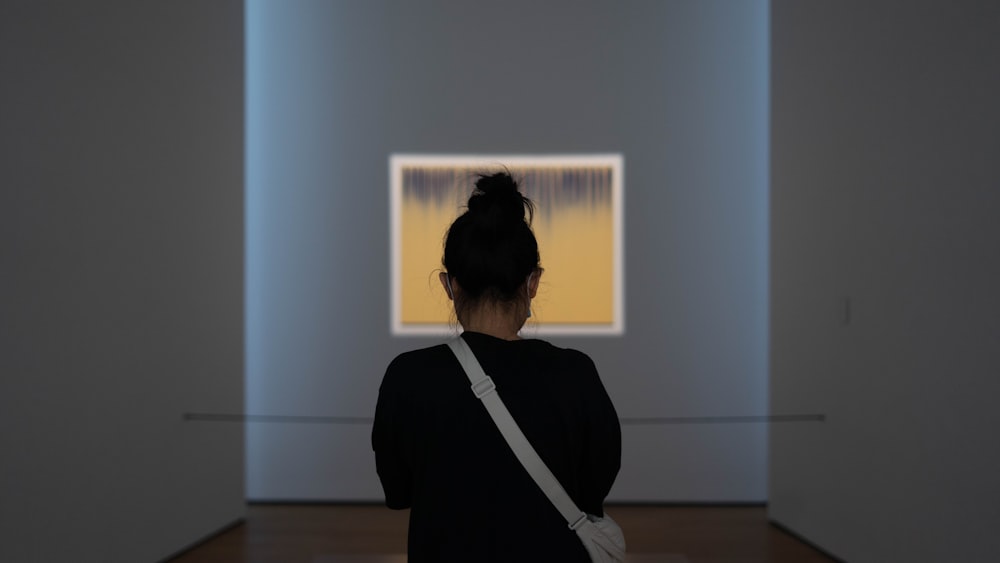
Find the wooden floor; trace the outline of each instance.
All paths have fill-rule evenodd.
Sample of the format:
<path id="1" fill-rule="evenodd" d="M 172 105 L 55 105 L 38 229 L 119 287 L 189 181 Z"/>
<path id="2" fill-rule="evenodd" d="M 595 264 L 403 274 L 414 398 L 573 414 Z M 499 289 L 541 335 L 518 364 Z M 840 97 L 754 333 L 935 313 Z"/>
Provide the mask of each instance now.
<path id="1" fill-rule="evenodd" d="M 172 559 L 169 563 L 405 563 L 407 512 L 390 510 L 376 505 L 250 505 L 245 522 Z M 628 543 L 629 563 L 675 562 L 680 563 L 836 563 L 832 559 L 768 523 L 764 507 L 701 507 L 619 506 L 609 505 L 607 510 L 623 528 Z"/>

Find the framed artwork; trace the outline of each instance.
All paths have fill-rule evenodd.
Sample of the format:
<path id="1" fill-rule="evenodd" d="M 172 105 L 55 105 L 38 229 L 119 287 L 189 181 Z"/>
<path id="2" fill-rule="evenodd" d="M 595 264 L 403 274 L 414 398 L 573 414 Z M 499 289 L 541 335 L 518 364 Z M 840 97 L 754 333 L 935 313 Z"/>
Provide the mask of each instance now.
<path id="1" fill-rule="evenodd" d="M 508 170 L 536 207 L 532 227 L 538 240 L 543 272 L 536 298 L 532 302 L 532 316 L 521 333 L 545 335 L 620 335 L 624 333 L 623 226 L 623 157 L 619 154 L 581 155 L 487 155 L 483 156 L 394 154 L 390 157 L 391 329 L 393 335 L 445 335 L 453 332 L 457 324 L 451 303 L 437 278 L 442 269 L 443 242 L 449 226 L 463 211 L 479 174 Z"/>

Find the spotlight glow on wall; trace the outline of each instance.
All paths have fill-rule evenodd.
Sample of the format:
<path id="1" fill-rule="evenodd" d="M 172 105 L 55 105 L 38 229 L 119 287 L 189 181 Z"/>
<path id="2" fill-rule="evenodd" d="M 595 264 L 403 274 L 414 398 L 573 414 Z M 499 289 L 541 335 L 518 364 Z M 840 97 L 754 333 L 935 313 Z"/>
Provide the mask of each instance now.
<path id="1" fill-rule="evenodd" d="M 533 226 L 538 242 L 544 272 L 526 332 L 550 335 L 588 334 L 593 335 L 620 335 L 624 333 L 623 230 L 623 157 L 619 154 L 520 156 L 410 155 L 400 154 L 390 156 L 391 292 L 391 330 L 394 335 L 442 335 L 452 332 L 453 315 L 449 301 L 438 281 L 444 238 L 451 222 L 463 211 L 478 173 L 508 169 L 521 185 L 521 191 L 537 204 Z"/>

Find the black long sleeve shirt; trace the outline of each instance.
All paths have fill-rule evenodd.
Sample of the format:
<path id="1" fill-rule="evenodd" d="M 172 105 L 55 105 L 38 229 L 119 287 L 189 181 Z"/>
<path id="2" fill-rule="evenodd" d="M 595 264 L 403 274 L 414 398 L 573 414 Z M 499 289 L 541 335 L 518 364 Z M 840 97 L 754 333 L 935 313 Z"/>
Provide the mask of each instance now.
<path id="1" fill-rule="evenodd" d="M 480 401 L 472 393 L 467 376 L 446 344 L 400 354 L 389 364 L 380 389 L 372 437 L 378 472 L 389 508 L 411 508 L 408 542 L 409 562 L 557 562 L 590 561 L 579 539 L 520 464 Z M 497 392 L 531 444 L 581 510 L 602 516 L 602 506 L 620 467 L 621 438 L 619 420 L 591 359 L 579 351 L 558 348 L 540 339 L 508 341 L 469 331 L 462 335 L 497 386 Z"/>

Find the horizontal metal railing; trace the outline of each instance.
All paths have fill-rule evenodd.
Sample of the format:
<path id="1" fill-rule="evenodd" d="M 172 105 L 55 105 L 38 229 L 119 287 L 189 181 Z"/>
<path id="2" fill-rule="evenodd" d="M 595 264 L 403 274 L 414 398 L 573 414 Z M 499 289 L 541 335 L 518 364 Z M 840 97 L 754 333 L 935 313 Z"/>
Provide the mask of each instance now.
<path id="1" fill-rule="evenodd" d="M 780 415 L 751 415 L 703 416 L 641 417 L 620 417 L 620 423 L 625 426 L 707 424 L 745 424 L 807 422 L 826 422 L 826 414 L 782 414 Z M 373 423 L 373 417 L 332 416 L 242 414 L 220 413 L 195 413 L 189 412 L 182 415 L 183 420 L 197 422 L 276 423 L 321 424 L 356 425 L 369 425 Z"/>

